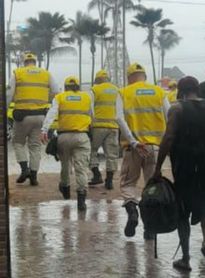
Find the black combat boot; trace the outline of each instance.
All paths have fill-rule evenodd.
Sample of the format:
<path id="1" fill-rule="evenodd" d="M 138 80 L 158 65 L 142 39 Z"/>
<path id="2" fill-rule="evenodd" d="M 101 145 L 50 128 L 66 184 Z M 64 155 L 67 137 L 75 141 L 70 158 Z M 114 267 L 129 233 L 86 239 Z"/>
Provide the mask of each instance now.
<path id="1" fill-rule="evenodd" d="M 109 190 L 113 189 L 113 175 L 114 173 L 110 171 L 107 171 L 107 173 L 105 181 L 105 188 Z"/>
<path id="2" fill-rule="evenodd" d="M 136 206 L 136 204 L 134 202 L 130 201 L 125 206 L 126 210 L 128 214 L 128 220 L 126 226 L 124 230 L 124 232 L 127 237 L 131 237 L 135 235 L 135 229 L 138 224 L 138 212 Z"/>
<path id="3" fill-rule="evenodd" d="M 59 190 L 62 194 L 65 200 L 66 199 L 70 199 L 70 186 L 68 186 L 62 183 L 59 183 Z"/>
<path id="4" fill-rule="evenodd" d="M 91 169 L 93 173 L 93 177 L 89 183 L 87 184 L 91 185 L 95 185 L 98 184 L 103 183 L 102 177 L 100 172 L 98 168 L 99 167 L 94 167 Z"/>
<path id="5" fill-rule="evenodd" d="M 21 169 L 21 173 L 19 177 L 17 178 L 16 182 L 19 183 L 23 183 L 27 180 L 26 179 L 30 177 L 30 172 L 29 170 L 27 161 L 21 161 L 23 162 L 19 162 Z"/>
<path id="6" fill-rule="evenodd" d="M 39 184 L 37 180 L 37 171 L 35 171 L 31 170 L 30 173 L 30 185 L 35 186 L 37 186 Z"/>
<path id="7" fill-rule="evenodd" d="M 85 201 L 86 197 L 86 192 L 85 190 L 83 191 L 77 191 L 77 202 L 78 210 L 81 211 L 85 211 L 86 209 L 86 205 Z"/>

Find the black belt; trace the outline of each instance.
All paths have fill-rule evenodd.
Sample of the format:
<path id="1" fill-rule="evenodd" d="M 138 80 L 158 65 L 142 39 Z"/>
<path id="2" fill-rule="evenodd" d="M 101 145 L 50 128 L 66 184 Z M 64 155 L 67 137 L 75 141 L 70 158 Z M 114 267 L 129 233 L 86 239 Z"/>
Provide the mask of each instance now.
<path id="1" fill-rule="evenodd" d="M 13 112 L 13 117 L 15 121 L 21 121 L 27 116 L 32 116 L 37 115 L 35 116 L 42 115 L 46 115 L 46 114 L 48 110 L 49 109 L 45 108 L 43 109 L 32 110 L 20 109 L 14 109 Z"/>
<path id="2" fill-rule="evenodd" d="M 62 134 L 71 133 L 88 133 L 88 131 L 57 131 L 58 135 Z"/>

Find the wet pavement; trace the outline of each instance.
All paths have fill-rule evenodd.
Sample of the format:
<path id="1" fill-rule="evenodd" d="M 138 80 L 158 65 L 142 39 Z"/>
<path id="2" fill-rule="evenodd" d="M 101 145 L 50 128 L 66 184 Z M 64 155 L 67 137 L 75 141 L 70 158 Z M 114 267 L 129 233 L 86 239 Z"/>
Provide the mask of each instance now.
<path id="1" fill-rule="evenodd" d="M 122 202 L 119 191 L 119 174 L 115 181 L 115 190 L 109 192 L 103 189 L 103 184 L 100 188 L 89 190 L 86 213 L 77 213 L 76 200 L 63 201 L 57 189 L 60 166 L 52 157 L 42 152 L 42 158 L 40 172 L 40 185 L 36 188 L 32 188 L 26 183 L 20 186 L 15 184 L 15 179 L 19 169 L 15 159 L 11 144 L 9 144 L 9 173 L 12 175 L 10 179 L 10 217 L 12 269 L 12 278 L 167 278 L 192 278 L 205 277 L 205 259 L 200 252 L 202 237 L 199 225 L 192 228 L 191 247 L 191 258 L 192 272 L 188 274 L 178 272 L 172 268 L 172 258 L 178 245 L 178 237 L 176 232 L 158 236 L 158 259 L 154 258 L 153 241 L 144 241 L 142 222 L 137 229 L 136 236 L 130 239 L 124 236 L 123 231 L 127 216 L 125 210 L 121 206 Z M 166 173 L 170 173 L 168 159 L 164 166 Z M 75 188 L 73 188 L 72 198 L 76 198 Z M 182 255 L 179 251 L 177 258 Z M 140 186 L 144 184 L 141 179 Z M 101 169 L 105 168 L 102 163 Z"/>
<path id="2" fill-rule="evenodd" d="M 11 207 L 10 219 L 11 223 L 11 241 L 13 278 L 128 278 L 164 278 L 169 277 L 192 278 L 205 277 L 205 259 L 200 252 L 201 243 L 202 237 L 199 225 L 192 228 L 191 247 L 191 264 L 193 269 L 190 274 L 180 273 L 172 268 L 172 258 L 178 244 L 178 238 L 176 232 L 169 234 L 158 236 L 158 259 L 154 259 L 153 241 L 143 241 L 143 233 L 142 222 L 137 229 L 136 237 L 130 239 L 126 238 L 123 233 L 124 225 L 126 221 L 126 213 L 119 200 L 87 200 L 87 213 L 78 213 L 75 200 L 68 201 L 53 201 L 33 206 Z M 179 251 L 177 258 L 182 254 Z"/>

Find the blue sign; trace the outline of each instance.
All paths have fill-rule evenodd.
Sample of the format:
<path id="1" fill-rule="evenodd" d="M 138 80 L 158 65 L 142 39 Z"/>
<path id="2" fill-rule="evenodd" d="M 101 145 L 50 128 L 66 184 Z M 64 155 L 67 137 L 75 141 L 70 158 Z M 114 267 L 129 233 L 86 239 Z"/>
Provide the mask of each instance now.
<path id="1" fill-rule="evenodd" d="M 137 95 L 155 95 L 155 90 L 151 89 L 137 89 L 136 94 Z"/>
<path id="2" fill-rule="evenodd" d="M 67 99 L 67 101 L 81 101 L 81 96 L 68 96 Z"/>
<path id="3" fill-rule="evenodd" d="M 114 94 L 114 96 L 117 92 L 117 90 L 116 89 L 108 88 L 107 90 L 106 88 L 103 92 L 107 94 Z"/>

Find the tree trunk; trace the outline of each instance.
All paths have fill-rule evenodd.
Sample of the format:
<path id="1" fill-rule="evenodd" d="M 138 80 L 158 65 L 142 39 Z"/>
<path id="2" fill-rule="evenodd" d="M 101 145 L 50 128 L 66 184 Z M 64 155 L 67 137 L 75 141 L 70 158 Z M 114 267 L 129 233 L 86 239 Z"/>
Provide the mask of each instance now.
<path id="1" fill-rule="evenodd" d="M 92 85 L 94 84 L 94 80 L 95 64 L 95 53 L 96 51 L 95 38 L 93 35 L 90 39 L 90 49 L 92 56 L 92 64 L 91 79 L 91 83 Z"/>
<path id="2" fill-rule="evenodd" d="M 102 24 L 104 23 L 103 10 L 103 0 L 99 0 L 98 3 L 98 10 L 100 18 L 100 23 Z M 104 37 L 106 36 L 102 35 L 101 36 L 101 69 L 103 68 L 104 64 Z"/>
<path id="3" fill-rule="evenodd" d="M 154 84 L 157 84 L 156 75 L 155 64 L 154 60 L 154 56 L 152 43 L 149 39 L 149 43 L 151 58 L 153 72 L 153 76 Z"/>
<path id="4" fill-rule="evenodd" d="M 94 82 L 94 78 L 95 64 L 95 53 L 92 53 L 92 66 L 91 79 L 91 83 L 93 87 Z"/>
<path id="5" fill-rule="evenodd" d="M 46 55 L 47 53 L 47 62 L 46 69 L 48 70 L 49 69 L 50 61 L 50 51 L 47 51 Z"/>
<path id="6" fill-rule="evenodd" d="M 111 64 L 109 59 L 107 58 L 106 60 L 108 67 L 108 71 L 110 78 L 111 76 Z M 105 40 L 105 45 L 106 57 L 109 57 L 108 56 L 108 48 L 107 43 Z"/>
<path id="7" fill-rule="evenodd" d="M 42 63 L 41 59 L 38 59 L 38 65 L 41 69 Z"/>
<path id="8" fill-rule="evenodd" d="M 165 57 L 165 53 L 162 49 L 161 54 L 161 78 L 165 77 L 164 76 L 164 63 Z"/>
<path id="9" fill-rule="evenodd" d="M 78 43 L 79 49 L 79 76 L 80 88 L 82 84 L 82 42 L 80 42 Z"/>
<path id="10" fill-rule="evenodd" d="M 114 69 L 115 67 L 114 76 L 114 82 L 117 86 L 118 84 L 118 40 L 117 36 L 118 32 L 118 18 L 119 14 L 118 7 L 118 0 L 115 1 L 114 15 L 113 19 L 114 21 L 114 49 L 115 65 Z"/>

